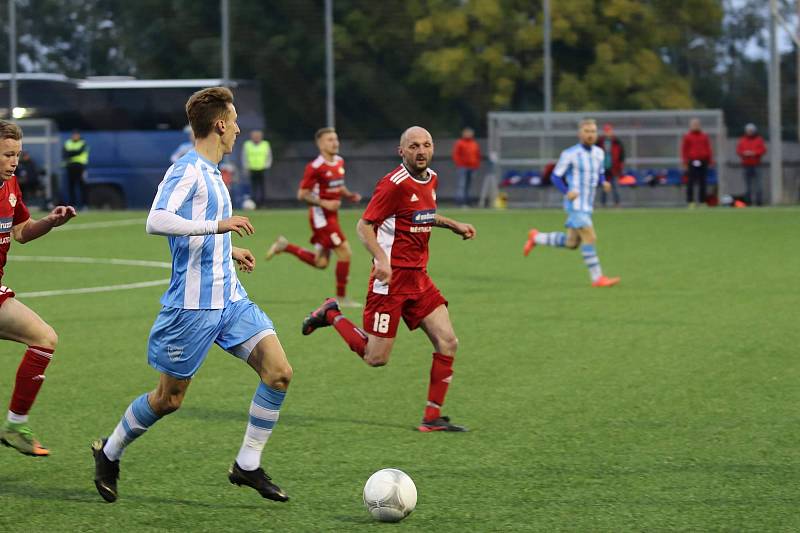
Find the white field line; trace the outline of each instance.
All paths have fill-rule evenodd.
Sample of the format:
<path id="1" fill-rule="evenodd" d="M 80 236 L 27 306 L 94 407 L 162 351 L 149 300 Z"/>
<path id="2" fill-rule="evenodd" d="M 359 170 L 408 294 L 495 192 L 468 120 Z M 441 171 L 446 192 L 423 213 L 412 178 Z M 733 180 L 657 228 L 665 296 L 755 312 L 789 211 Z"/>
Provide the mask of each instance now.
<path id="1" fill-rule="evenodd" d="M 7 258 L 12 261 L 31 262 L 46 262 L 92 264 L 100 264 L 147 267 L 171 269 L 171 263 L 166 262 L 124 259 L 112 259 L 80 257 L 38 256 L 12 255 Z M 65 295 L 83 294 L 135 289 L 169 284 L 170 279 L 163 279 L 150 281 L 111 285 L 92 287 L 18 293 L 17 296 L 21 298 L 30 298 Z"/>
<path id="2" fill-rule="evenodd" d="M 29 292 L 16 294 L 21 298 L 32 298 L 53 296 L 82 294 L 117 291 L 149 287 L 168 284 L 171 281 L 168 279 L 157 280 L 115 285 L 71 289 Z"/>
<path id="3" fill-rule="evenodd" d="M 16 261 L 41 262 L 77 263 L 90 264 L 104 264 L 128 266 L 138 266 L 170 269 L 172 265 L 168 262 L 122 259 L 112 259 L 83 257 L 41 256 L 10 255 L 7 260 Z"/>
<path id="4" fill-rule="evenodd" d="M 144 228 L 145 221 L 140 218 L 135 219 L 126 219 L 114 221 L 83 223 L 66 224 L 55 228 L 55 230 L 62 231 L 99 229 L 123 226 L 136 225 L 141 224 Z"/>

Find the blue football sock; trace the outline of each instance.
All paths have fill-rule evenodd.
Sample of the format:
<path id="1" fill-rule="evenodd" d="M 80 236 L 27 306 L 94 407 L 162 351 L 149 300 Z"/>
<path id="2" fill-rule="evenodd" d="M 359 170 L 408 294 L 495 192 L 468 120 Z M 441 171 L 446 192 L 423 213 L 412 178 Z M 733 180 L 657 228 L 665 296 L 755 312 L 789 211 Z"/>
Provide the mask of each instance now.
<path id="1" fill-rule="evenodd" d="M 134 400 L 129 406 L 112 434 L 108 439 L 104 449 L 105 454 L 110 460 L 114 461 L 118 460 L 127 446 L 146 431 L 150 427 L 161 418 L 151 408 L 148 401 L 148 393 L 145 393 Z"/>
<path id="2" fill-rule="evenodd" d="M 256 470 L 260 465 L 262 451 L 271 434 L 273 429 L 279 418 L 279 412 L 286 395 L 285 391 L 273 389 L 261 382 L 250 405 L 250 415 L 243 443 L 235 461 L 244 470 L 249 471 Z"/>
<path id="3" fill-rule="evenodd" d="M 540 233 L 536 234 L 535 241 L 537 245 L 543 245 L 557 247 L 564 247 L 566 242 L 566 234 L 562 232 Z"/>
<path id="4" fill-rule="evenodd" d="M 590 275 L 593 282 L 602 276 L 602 271 L 595 247 L 593 244 L 585 244 L 581 246 L 581 251 L 584 263 L 585 263 L 589 270 Z"/>

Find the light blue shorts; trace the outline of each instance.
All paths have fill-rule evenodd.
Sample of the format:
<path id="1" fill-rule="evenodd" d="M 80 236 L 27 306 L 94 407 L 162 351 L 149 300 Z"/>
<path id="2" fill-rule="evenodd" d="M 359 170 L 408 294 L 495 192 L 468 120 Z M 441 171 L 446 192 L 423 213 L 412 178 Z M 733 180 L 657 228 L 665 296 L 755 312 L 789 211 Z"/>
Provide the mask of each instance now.
<path id="1" fill-rule="evenodd" d="M 192 377 L 203 363 L 211 347 L 215 343 L 231 354 L 246 361 L 256 344 L 266 336 L 275 334 L 274 326 L 271 320 L 258 306 L 248 299 L 244 298 L 221 309 L 195 310 L 169 307 L 163 306 L 151 330 L 148 345 L 148 360 L 150 365 L 162 372 L 179 379 L 186 379 Z"/>
<path id="2" fill-rule="evenodd" d="M 593 226 L 591 215 L 592 214 L 587 212 L 581 211 L 568 211 L 568 217 L 566 222 L 565 227 L 573 229 L 578 229 Z"/>

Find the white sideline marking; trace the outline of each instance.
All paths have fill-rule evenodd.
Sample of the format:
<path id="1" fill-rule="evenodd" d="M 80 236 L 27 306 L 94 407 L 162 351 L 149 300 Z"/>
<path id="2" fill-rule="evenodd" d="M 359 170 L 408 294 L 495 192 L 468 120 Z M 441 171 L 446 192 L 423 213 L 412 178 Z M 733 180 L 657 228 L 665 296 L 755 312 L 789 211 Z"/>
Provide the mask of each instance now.
<path id="1" fill-rule="evenodd" d="M 18 297 L 25 298 L 31 298 L 75 294 L 83 294 L 105 292 L 134 289 L 168 284 L 171 281 L 168 279 L 156 280 L 143 282 L 124 284 L 104 286 L 70 289 L 30 292 L 17 294 Z"/>
<path id="2" fill-rule="evenodd" d="M 135 219 L 126 219 L 114 221 L 83 223 L 68 224 L 55 228 L 55 230 L 62 231 L 93 229 L 100 229 L 112 227 L 124 226 L 140 224 L 144 225 L 145 222 L 142 219 L 139 218 Z"/>
<path id="3" fill-rule="evenodd" d="M 77 263 L 90 264 L 104 264 L 161 268 L 165 268 L 170 269 L 172 265 L 168 262 L 121 259 L 110 259 L 82 257 L 54 256 L 37 256 L 15 255 L 10 255 L 8 259 L 14 261 L 45 262 Z"/>
<path id="4" fill-rule="evenodd" d="M 127 266 L 134 266 L 171 269 L 171 263 L 167 262 L 124 259 L 113 259 L 81 257 L 38 256 L 12 255 L 7 258 L 14 261 L 95 264 L 103 264 Z M 32 298 L 65 295 L 83 294 L 135 289 L 169 284 L 170 279 L 162 279 L 149 281 L 92 287 L 18 293 L 17 296 L 21 298 Z"/>

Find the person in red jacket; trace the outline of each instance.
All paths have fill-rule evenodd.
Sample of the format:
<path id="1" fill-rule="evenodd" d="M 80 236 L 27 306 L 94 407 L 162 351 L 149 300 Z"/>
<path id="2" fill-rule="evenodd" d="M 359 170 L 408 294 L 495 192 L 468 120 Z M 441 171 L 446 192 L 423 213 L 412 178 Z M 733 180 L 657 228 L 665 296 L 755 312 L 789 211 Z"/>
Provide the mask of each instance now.
<path id="1" fill-rule="evenodd" d="M 758 174 L 758 167 L 764 154 L 767 152 L 763 137 L 758 134 L 756 126 L 750 123 L 745 126 L 745 134 L 739 140 L 737 146 L 737 154 L 740 156 L 745 178 L 747 203 L 751 205 L 762 205 L 762 190 L 760 178 Z"/>
<path id="2" fill-rule="evenodd" d="M 695 207 L 694 194 L 695 185 L 698 190 L 698 201 L 704 204 L 706 200 L 706 181 L 708 169 L 713 165 L 713 155 L 710 141 L 708 135 L 702 131 L 700 121 L 697 117 L 690 120 L 690 131 L 686 133 L 682 140 L 681 155 L 684 170 L 687 174 L 687 203 L 689 207 Z"/>
<path id="3" fill-rule="evenodd" d="M 474 137 L 474 130 L 468 127 L 463 129 L 461 138 L 455 143 L 453 148 L 452 157 L 458 172 L 458 193 L 457 200 L 460 206 L 465 206 L 469 205 L 469 191 L 473 175 L 480 166 L 481 155 L 480 148 Z"/>
<path id="4" fill-rule="evenodd" d="M 605 180 L 611 184 L 614 206 L 618 207 L 620 203 L 620 197 L 617 185 L 617 181 L 622 174 L 625 157 L 624 147 L 620 140 L 615 136 L 612 124 L 605 124 L 603 127 L 603 135 L 598 138 L 596 145 L 604 150 L 604 160 Z M 608 193 L 606 193 L 605 188 L 601 188 L 601 204 L 605 207 Z"/>

